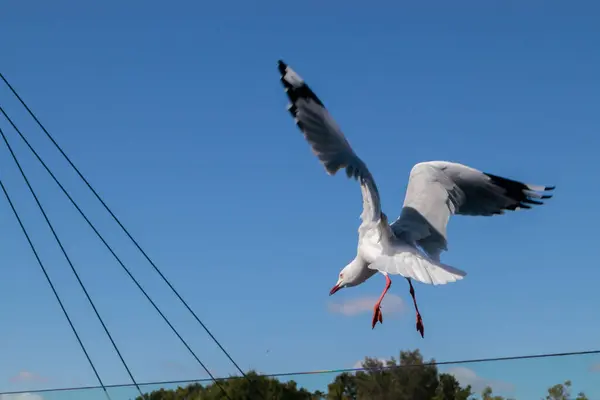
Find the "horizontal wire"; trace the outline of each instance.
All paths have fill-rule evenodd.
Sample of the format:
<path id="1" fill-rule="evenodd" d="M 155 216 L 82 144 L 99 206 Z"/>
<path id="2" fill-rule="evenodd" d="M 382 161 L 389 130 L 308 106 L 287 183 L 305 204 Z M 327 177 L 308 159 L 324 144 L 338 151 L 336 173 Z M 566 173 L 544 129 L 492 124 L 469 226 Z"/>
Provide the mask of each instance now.
<path id="1" fill-rule="evenodd" d="M 386 366 L 371 368 L 346 368 L 289 372 L 266 374 L 259 374 L 258 377 L 268 377 L 272 378 L 296 376 L 309 375 L 339 374 L 344 373 L 367 371 L 382 371 L 400 368 L 405 368 L 435 366 L 467 364 L 471 364 L 489 362 L 498 362 L 516 360 L 537 359 L 600 354 L 600 349 L 594 350 L 553 353 L 545 353 L 539 354 L 484 358 L 434 362 L 425 362 L 421 364 Z M 27 393 L 43 393 L 82 390 L 96 390 L 102 388 L 98 386 L 85 386 L 83 387 L 76 387 L 45 389 L 5 392 L 0 392 L 0 395 L 7 395 Z M 201 378 L 203 379 L 185 380 L 159 381 L 139 383 L 140 386 L 153 386 L 164 385 L 187 384 L 207 382 L 212 382 L 211 378 Z M 105 385 L 106 388 L 122 388 L 131 387 L 131 384 L 114 384 L 110 385 Z M 231 376 L 224 378 L 215 378 L 219 381 L 225 381 L 231 379 L 244 379 L 240 376 Z"/>

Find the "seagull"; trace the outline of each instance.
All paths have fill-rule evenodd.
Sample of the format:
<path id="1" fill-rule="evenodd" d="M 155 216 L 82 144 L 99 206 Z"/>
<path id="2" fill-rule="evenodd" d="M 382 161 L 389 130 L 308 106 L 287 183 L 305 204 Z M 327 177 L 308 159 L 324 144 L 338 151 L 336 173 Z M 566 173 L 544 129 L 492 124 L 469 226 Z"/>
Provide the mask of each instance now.
<path id="1" fill-rule="evenodd" d="M 481 171 L 458 163 L 443 161 L 418 162 L 410 172 L 404 203 L 399 218 L 391 224 L 381 208 L 379 192 L 374 179 L 366 164 L 355 153 L 346 138 L 321 101 L 298 74 L 280 59 L 278 65 L 282 83 L 291 103 L 288 109 L 305 138 L 329 175 L 335 175 L 342 167 L 349 178 L 353 178 L 360 183 L 363 205 L 358 233 L 358 243 L 356 257 L 340 271 L 337 282 L 330 292 L 330 296 L 342 289 L 359 285 L 379 272 L 385 277 L 385 288 L 374 306 L 372 328 L 383 321 L 381 303 L 392 282 L 389 275 L 399 275 L 407 279 L 416 313 L 416 329 L 424 338 L 424 327 L 415 296 L 412 279 L 427 284 L 441 285 L 460 280 L 466 276 L 466 272 L 440 262 L 440 254 L 447 249 L 447 225 L 451 215 L 486 216 L 500 215 L 505 212 L 531 208 L 552 197 L 548 192 L 554 190 L 555 186 L 530 185 Z"/>

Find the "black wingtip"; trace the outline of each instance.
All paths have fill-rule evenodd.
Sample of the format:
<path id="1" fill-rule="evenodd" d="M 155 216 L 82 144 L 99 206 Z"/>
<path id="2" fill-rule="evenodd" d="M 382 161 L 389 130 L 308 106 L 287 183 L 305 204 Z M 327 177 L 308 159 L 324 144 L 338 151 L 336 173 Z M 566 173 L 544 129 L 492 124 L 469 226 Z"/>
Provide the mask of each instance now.
<path id="1" fill-rule="evenodd" d="M 278 67 L 281 76 L 280 79 L 294 108 L 296 102 L 299 98 L 303 98 L 307 100 L 311 100 L 315 102 L 320 106 L 324 108 L 325 106 L 321 101 L 298 74 L 281 59 L 278 62 Z M 290 110 L 294 116 L 295 116 L 295 111 Z"/>
<path id="2" fill-rule="evenodd" d="M 521 203 L 535 205 L 543 205 L 544 203 L 544 202 L 528 198 L 527 198 L 523 200 L 522 199 Z"/>
<path id="3" fill-rule="evenodd" d="M 286 63 L 280 59 L 279 61 L 278 59 L 278 68 L 279 72 L 283 75 L 285 75 L 287 67 L 288 67 Z"/>
<path id="4" fill-rule="evenodd" d="M 514 211 L 518 209 L 529 209 L 533 206 L 540 206 L 546 203 L 538 200 L 546 200 L 553 197 L 553 193 L 548 193 L 555 189 L 555 186 L 528 185 L 523 183 L 488 173 L 483 173 L 492 179 L 493 184 L 497 185 L 505 190 L 505 195 L 515 201 L 514 203 L 504 209 Z"/>

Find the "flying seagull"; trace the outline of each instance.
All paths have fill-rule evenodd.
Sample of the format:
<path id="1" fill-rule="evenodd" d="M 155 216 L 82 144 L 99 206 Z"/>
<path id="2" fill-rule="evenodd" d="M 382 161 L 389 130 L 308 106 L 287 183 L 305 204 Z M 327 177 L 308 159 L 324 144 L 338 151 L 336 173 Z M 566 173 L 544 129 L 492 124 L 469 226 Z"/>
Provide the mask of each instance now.
<path id="1" fill-rule="evenodd" d="M 343 288 L 357 286 L 379 272 L 385 277 L 386 282 L 384 290 L 374 306 L 372 328 L 383 321 L 380 305 L 391 284 L 390 274 L 399 274 L 408 280 L 416 312 L 416 329 L 424 338 L 424 326 L 418 308 L 411 279 L 427 284 L 440 285 L 460 280 L 467 276 L 465 272 L 440 262 L 440 253 L 447 250 L 447 224 L 451 215 L 490 216 L 543 204 L 541 200 L 551 198 L 552 187 L 526 184 L 477 170 L 466 165 L 443 161 L 418 162 L 411 170 L 402 211 L 398 219 L 390 225 L 387 217 L 382 211 L 377 186 L 365 163 L 356 155 L 340 129 L 320 100 L 299 75 L 280 59 L 278 66 L 284 88 L 291 103 L 288 109 L 329 176 L 343 168 L 349 178 L 355 178 L 360 184 L 363 202 L 362 220 L 358 232 L 358 244 L 356 257 L 341 270 L 336 285 L 330 290 L 330 296 Z"/>

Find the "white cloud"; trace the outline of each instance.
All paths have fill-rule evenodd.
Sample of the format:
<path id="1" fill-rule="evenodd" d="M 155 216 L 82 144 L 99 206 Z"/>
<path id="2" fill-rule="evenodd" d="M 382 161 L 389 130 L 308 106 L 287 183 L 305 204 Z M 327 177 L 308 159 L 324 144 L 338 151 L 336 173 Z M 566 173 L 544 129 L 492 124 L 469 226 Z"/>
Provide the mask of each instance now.
<path id="1" fill-rule="evenodd" d="M 37 394 L 29 393 L 21 393 L 17 394 L 8 394 L 0 395 L 0 400 L 43 400 L 43 397 Z"/>
<path id="2" fill-rule="evenodd" d="M 472 370 L 465 367 L 457 366 L 447 370 L 446 373 L 453 375 L 463 386 L 471 385 L 473 391 L 479 393 L 488 386 L 492 388 L 494 392 L 512 392 L 515 387 L 511 384 L 506 382 L 488 379 L 479 376 Z"/>
<path id="3" fill-rule="evenodd" d="M 180 379 L 182 375 L 189 375 L 197 377 L 199 373 L 201 377 L 208 377 L 205 370 L 196 365 L 192 366 L 182 363 L 178 361 L 164 361 L 161 363 L 164 370 L 177 374 L 178 378 L 173 379 Z M 220 375 L 213 369 L 208 368 L 210 372 L 213 376 L 217 377 Z M 189 379 L 194 379 L 193 377 Z"/>
<path id="4" fill-rule="evenodd" d="M 338 313 L 348 316 L 354 316 L 368 312 L 373 312 L 373 308 L 379 297 L 362 297 L 349 300 L 339 303 L 330 302 L 328 306 L 329 312 Z M 404 309 L 404 302 L 400 297 L 393 294 L 387 294 L 382 302 L 381 308 L 385 318 L 386 314 L 393 314 L 402 312 Z"/>
<path id="5" fill-rule="evenodd" d="M 47 382 L 48 378 L 39 375 L 39 374 L 29 371 L 20 371 L 18 374 L 9 378 L 10 382 L 14 383 L 21 382 Z"/>
<path id="6" fill-rule="evenodd" d="M 360 360 L 355 363 L 352 368 L 356 369 L 361 368 L 363 368 L 363 364 L 365 360 L 363 359 L 364 360 Z M 379 358 L 378 361 L 382 363 L 385 366 L 387 366 L 387 360 L 382 358 Z"/>
<path id="7" fill-rule="evenodd" d="M 180 373 L 186 373 L 190 372 L 190 368 L 189 366 L 184 364 L 177 361 L 166 361 L 162 363 L 164 368 L 170 371 L 172 371 Z"/>

